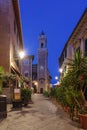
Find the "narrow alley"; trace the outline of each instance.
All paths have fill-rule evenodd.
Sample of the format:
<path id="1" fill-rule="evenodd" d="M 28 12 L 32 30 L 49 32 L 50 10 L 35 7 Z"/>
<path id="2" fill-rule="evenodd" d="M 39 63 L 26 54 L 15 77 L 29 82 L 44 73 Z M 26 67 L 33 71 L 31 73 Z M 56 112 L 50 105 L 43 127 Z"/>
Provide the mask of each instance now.
<path id="1" fill-rule="evenodd" d="M 8 105 L 8 115 L 6 119 L 0 121 L 0 130 L 81 130 L 79 124 L 76 123 L 71 121 L 68 117 L 65 112 L 64 113 L 60 107 L 58 109 L 50 100 L 50 99 L 45 97 L 41 94 L 34 94 L 32 97 L 32 99 L 33 103 L 29 104 L 25 109 L 24 107 L 20 110 L 16 110 L 12 109 L 12 106 L 10 105 Z"/>

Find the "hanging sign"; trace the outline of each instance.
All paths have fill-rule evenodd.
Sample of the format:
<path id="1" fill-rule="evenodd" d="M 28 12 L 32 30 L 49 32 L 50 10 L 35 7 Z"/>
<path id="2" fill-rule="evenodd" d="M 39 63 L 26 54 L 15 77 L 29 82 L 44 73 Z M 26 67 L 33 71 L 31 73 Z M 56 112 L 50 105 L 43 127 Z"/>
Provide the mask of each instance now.
<path id="1" fill-rule="evenodd" d="M 21 100 L 21 90 L 19 88 L 15 88 L 14 91 L 14 100 Z"/>

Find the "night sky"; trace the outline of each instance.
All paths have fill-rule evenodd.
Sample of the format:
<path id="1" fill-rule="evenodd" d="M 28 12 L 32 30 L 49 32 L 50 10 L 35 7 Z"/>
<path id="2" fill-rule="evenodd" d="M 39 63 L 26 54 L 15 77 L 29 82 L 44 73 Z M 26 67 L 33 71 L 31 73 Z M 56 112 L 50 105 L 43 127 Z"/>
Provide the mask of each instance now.
<path id="1" fill-rule="evenodd" d="M 52 83 L 55 83 L 56 81 L 54 77 L 59 75 L 58 59 L 61 53 L 64 46 L 72 32 L 77 23 L 82 15 L 84 11 L 87 6 L 87 0 L 20 0 L 20 8 L 22 27 L 23 34 L 24 46 L 26 51 L 28 55 L 34 55 L 35 57 L 34 62 L 32 63 L 37 63 L 37 50 L 39 46 L 38 39 L 39 34 L 43 31 L 47 37 L 48 58 L 48 68 L 52 77 Z"/>

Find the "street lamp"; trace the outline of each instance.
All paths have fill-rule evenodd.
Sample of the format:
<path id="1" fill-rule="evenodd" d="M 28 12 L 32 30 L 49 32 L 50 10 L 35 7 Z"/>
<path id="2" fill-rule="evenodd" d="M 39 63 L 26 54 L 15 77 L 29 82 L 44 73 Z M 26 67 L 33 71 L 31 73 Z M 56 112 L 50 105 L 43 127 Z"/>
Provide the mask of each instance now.
<path id="1" fill-rule="evenodd" d="M 55 79 L 57 83 L 58 81 L 58 76 L 55 76 Z"/>
<path id="2" fill-rule="evenodd" d="M 56 86 L 57 86 L 61 83 L 57 80 L 59 79 L 58 76 L 55 76 L 55 80 L 57 81 L 55 85 Z"/>
<path id="3" fill-rule="evenodd" d="M 55 79 L 58 80 L 58 76 L 55 76 Z"/>
<path id="4" fill-rule="evenodd" d="M 20 51 L 19 54 L 20 59 L 23 59 L 25 55 L 25 52 L 24 51 Z"/>
<path id="5" fill-rule="evenodd" d="M 63 71 L 62 67 L 61 69 L 60 67 L 59 72 L 62 73 Z"/>
<path id="6" fill-rule="evenodd" d="M 37 82 L 33 83 L 37 86 Z"/>
<path id="7" fill-rule="evenodd" d="M 20 51 L 19 53 L 20 63 L 20 71 L 22 75 L 22 60 L 25 56 L 25 52 L 24 51 Z"/>

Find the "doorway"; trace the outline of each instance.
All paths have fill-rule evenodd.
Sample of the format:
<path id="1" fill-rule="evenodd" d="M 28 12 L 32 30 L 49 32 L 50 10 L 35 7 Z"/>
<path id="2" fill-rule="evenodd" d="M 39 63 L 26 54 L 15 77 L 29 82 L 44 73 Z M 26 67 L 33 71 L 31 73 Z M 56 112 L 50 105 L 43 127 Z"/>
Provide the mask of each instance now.
<path id="1" fill-rule="evenodd" d="M 40 88 L 40 93 L 43 93 L 43 88 Z"/>

